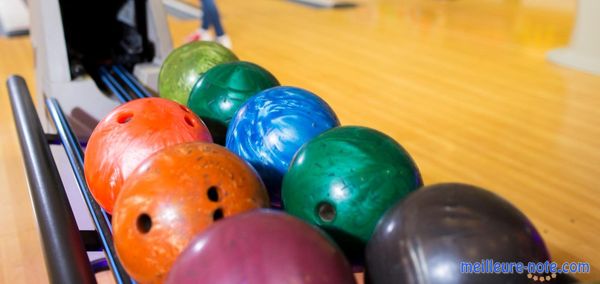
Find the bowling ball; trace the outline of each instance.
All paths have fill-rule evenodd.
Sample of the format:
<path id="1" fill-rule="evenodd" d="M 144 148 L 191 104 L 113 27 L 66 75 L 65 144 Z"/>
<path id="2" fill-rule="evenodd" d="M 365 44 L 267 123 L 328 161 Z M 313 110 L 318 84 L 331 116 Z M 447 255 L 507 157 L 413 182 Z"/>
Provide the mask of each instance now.
<path id="1" fill-rule="evenodd" d="M 166 99 L 158 98 L 145 98 L 128 102 L 116 108 L 96 126 L 89 139 L 85 153 L 84 166 L 85 178 L 93 196 L 100 206 L 110 214 L 113 210 L 114 203 L 124 182 L 134 169 L 144 160 L 155 152 L 165 147 L 185 142 L 199 141 L 212 142 L 209 131 L 201 120 L 186 107 Z"/>
<path id="2" fill-rule="evenodd" d="M 198 81 L 192 89 L 188 103 L 188 107 L 203 119 L 210 131 L 215 142 L 224 146 L 227 129 L 230 121 L 236 112 L 246 100 L 261 91 L 279 85 L 279 83 L 273 75 L 261 67 L 253 63 L 240 61 L 230 63 L 220 64 L 208 70 Z"/>
<path id="3" fill-rule="evenodd" d="M 387 209 L 413 191 L 422 186 L 420 173 L 411 156 L 392 138 L 378 131 L 369 128 L 353 126 L 345 126 L 332 129 L 320 135 L 307 143 L 298 151 L 283 181 L 282 194 L 283 204 L 286 211 L 312 224 L 320 226 L 333 237 L 352 261 L 359 265 L 364 256 L 364 248 L 378 221 Z"/>
<path id="4" fill-rule="evenodd" d="M 397 204 L 384 215 L 368 244 L 366 252 L 367 276 L 371 284 L 404 283 L 530 283 L 525 273 L 476 274 L 460 273 L 461 262 L 480 262 L 486 260 L 514 262 L 520 261 L 526 264 L 530 261 L 541 262 L 549 261 L 549 254 L 540 235 L 527 217 L 511 204 L 494 193 L 469 185 L 452 183 L 427 186 L 416 192 Z"/>
<path id="5" fill-rule="evenodd" d="M 256 210 L 251 212 L 231 217 L 216 224 L 195 238 L 177 260 L 168 276 L 166 283 L 211 283 L 215 284 L 226 283 L 267 284 L 296 283 L 335 284 L 355 283 L 351 268 L 338 248 L 317 229 L 289 215 L 269 210 Z"/>
<path id="6" fill-rule="evenodd" d="M 199 77 L 209 69 L 217 64 L 235 61 L 239 60 L 232 52 L 218 43 L 206 41 L 196 41 L 184 45 L 172 51 L 164 61 L 159 74 L 158 84 L 160 97 L 170 99 L 184 105 L 187 104 L 189 94 Z"/>
<path id="7" fill-rule="evenodd" d="M 239 110 L 231 121 L 227 134 L 226 147 L 253 165 L 259 173 L 266 185 L 272 201 L 277 205 L 280 201 L 281 181 L 296 151 L 305 143 L 325 131 L 333 127 L 339 126 L 338 118 L 331 108 L 319 97 L 303 89 L 292 87 L 275 87 L 261 92 L 248 100 Z"/>
<path id="8" fill-rule="evenodd" d="M 191 239 L 218 220 L 256 208 L 265 207 L 269 204 L 267 193 L 259 177 L 250 166 L 238 157 L 221 146 L 207 143 L 185 143 L 166 148 L 144 161 L 127 180 L 115 205 L 113 220 L 114 240 L 117 253 L 126 271 L 136 280 L 142 283 L 162 283 L 172 264 Z"/>

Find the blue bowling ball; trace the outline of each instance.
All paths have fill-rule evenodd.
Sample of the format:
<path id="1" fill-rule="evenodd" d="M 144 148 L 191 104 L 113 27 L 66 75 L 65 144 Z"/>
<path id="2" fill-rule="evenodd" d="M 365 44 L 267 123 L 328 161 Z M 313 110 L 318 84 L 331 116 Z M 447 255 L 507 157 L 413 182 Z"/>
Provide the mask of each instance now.
<path id="1" fill-rule="evenodd" d="M 246 101 L 231 120 L 226 137 L 226 147 L 254 166 L 266 185 L 270 195 L 272 204 L 277 207 L 280 203 L 280 195 L 282 180 L 294 155 L 301 146 L 321 133 L 340 124 L 336 115 L 326 102 L 311 92 L 299 88 L 282 86 L 268 89 L 261 92 Z"/>

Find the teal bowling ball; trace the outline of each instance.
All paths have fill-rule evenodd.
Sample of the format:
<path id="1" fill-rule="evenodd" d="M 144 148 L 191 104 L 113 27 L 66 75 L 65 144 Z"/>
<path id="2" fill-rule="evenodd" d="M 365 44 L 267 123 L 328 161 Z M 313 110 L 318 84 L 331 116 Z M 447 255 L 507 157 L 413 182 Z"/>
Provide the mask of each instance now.
<path id="1" fill-rule="evenodd" d="M 224 146 L 227 129 L 231 119 L 244 102 L 259 92 L 279 85 L 278 80 L 267 70 L 253 63 L 241 61 L 216 65 L 207 71 L 203 76 L 199 78 L 192 90 L 187 105 L 192 111 L 202 118 L 209 129 L 215 142 Z"/>
<path id="2" fill-rule="evenodd" d="M 283 180 L 282 193 L 283 206 L 287 212 L 323 229 L 333 238 L 354 262 L 360 262 L 363 257 L 363 250 L 381 216 L 394 204 L 422 186 L 422 179 L 417 166 L 407 151 L 391 137 L 370 128 L 354 126 L 343 126 L 326 131 L 302 146 L 293 159 Z"/>

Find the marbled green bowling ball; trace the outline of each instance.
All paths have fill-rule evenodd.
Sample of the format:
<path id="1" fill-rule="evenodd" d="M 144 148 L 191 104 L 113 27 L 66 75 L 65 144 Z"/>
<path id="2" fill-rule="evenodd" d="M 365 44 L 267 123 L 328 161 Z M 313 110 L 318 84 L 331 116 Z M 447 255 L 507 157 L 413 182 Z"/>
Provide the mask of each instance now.
<path id="1" fill-rule="evenodd" d="M 364 247 L 372 234 L 378 221 L 387 209 L 413 191 L 422 186 L 421 175 L 414 161 L 404 148 L 393 139 L 385 134 L 369 128 L 354 126 L 345 126 L 328 130 L 302 146 L 295 156 L 283 180 L 282 197 L 284 208 L 287 212 L 324 229 L 338 244 L 353 262 L 360 262 L 364 256 Z"/>
<path id="2" fill-rule="evenodd" d="M 207 71 L 203 76 L 199 78 L 192 90 L 187 104 L 190 109 L 200 116 L 208 127 L 216 144 L 224 145 L 228 126 L 230 121 L 236 112 L 246 100 L 263 90 L 271 88 L 279 85 L 278 81 L 270 72 L 255 64 L 248 62 L 240 61 L 216 65 Z"/>
<path id="3" fill-rule="evenodd" d="M 160 70 L 158 84 L 160 97 L 170 99 L 184 105 L 187 104 L 188 97 L 192 88 L 200 76 L 213 66 L 222 63 L 237 61 L 239 59 L 232 52 L 218 43 L 205 41 L 198 41 L 186 44 L 172 51 L 165 60 Z"/>

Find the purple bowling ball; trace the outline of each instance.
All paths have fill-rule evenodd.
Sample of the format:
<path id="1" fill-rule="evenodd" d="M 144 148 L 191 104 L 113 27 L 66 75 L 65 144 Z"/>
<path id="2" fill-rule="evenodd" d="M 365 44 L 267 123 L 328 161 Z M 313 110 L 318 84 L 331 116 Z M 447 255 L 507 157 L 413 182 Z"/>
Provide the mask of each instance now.
<path id="1" fill-rule="evenodd" d="M 214 224 L 194 239 L 176 261 L 167 277 L 167 283 L 209 283 L 213 284 L 228 283 L 264 284 L 299 283 L 324 284 L 335 284 L 356 283 L 350 266 L 339 249 L 317 229 L 287 214 L 268 210 L 256 210 L 251 212 L 224 219 Z"/>

